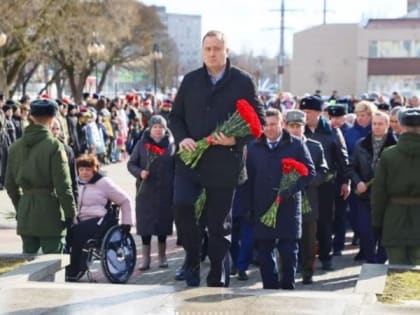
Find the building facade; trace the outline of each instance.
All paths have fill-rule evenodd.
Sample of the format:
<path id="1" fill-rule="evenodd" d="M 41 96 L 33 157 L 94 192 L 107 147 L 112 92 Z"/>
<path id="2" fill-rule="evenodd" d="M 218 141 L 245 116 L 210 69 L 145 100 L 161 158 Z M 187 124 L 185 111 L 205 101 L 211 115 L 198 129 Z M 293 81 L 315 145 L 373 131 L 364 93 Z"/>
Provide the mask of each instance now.
<path id="1" fill-rule="evenodd" d="M 325 96 L 338 89 L 340 95 L 359 95 L 365 92 L 376 92 L 390 94 L 394 91 L 398 91 L 407 96 L 414 94 L 420 95 L 420 17 L 406 17 L 395 19 L 369 19 L 365 25 L 353 24 L 324 24 L 307 29 L 294 35 L 293 59 L 289 65 L 290 69 L 284 74 L 290 76 L 285 79 L 284 90 L 290 90 L 299 95 L 306 93 L 312 93 L 319 88 Z"/>
<path id="2" fill-rule="evenodd" d="M 201 15 L 177 14 L 171 13 L 167 13 L 165 6 L 154 6 L 154 8 L 160 18 L 161 22 L 166 28 L 169 35 L 174 41 L 177 47 L 178 53 L 178 75 L 182 76 L 190 71 L 200 67 L 202 63 L 201 48 L 201 38 L 202 34 L 201 21 Z"/>
<path id="3" fill-rule="evenodd" d="M 174 14 L 170 13 L 167 16 L 167 26 L 169 35 L 175 42 L 178 48 L 179 60 L 178 71 L 179 75 L 183 75 L 190 71 L 200 67 L 202 63 L 201 46 L 201 15 Z"/>

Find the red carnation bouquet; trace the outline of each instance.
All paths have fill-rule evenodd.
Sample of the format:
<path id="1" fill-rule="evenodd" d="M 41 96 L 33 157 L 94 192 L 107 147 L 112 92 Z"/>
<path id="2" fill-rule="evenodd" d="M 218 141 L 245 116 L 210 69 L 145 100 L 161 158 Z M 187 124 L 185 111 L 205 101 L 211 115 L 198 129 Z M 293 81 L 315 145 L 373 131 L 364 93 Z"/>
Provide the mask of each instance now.
<path id="1" fill-rule="evenodd" d="M 146 163 L 145 170 L 149 171 L 150 169 L 151 164 L 160 156 L 162 156 L 166 154 L 166 150 L 156 145 L 150 143 L 146 143 L 145 142 L 144 147 L 146 150 L 147 155 L 146 159 Z M 141 192 L 145 179 L 143 179 L 137 191 L 138 196 Z"/>
<path id="2" fill-rule="evenodd" d="M 298 181 L 299 178 L 308 175 L 308 168 L 303 164 L 294 159 L 290 158 L 285 158 L 281 160 L 282 164 L 282 172 L 283 174 L 281 179 L 280 184 L 276 197 L 274 201 L 270 207 L 264 214 L 260 219 L 262 223 L 271 228 L 275 228 L 276 224 L 277 214 L 278 208 L 282 201 L 281 197 L 281 193 L 287 190 Z"/>
<path id="3" fill-rule="evenodd" d="M 184 163 L 192 168 L 195 168 L 204 153 L 210 146 L 214 144 L 214 135 L 220 132 L 229 137 L 235 136 L 236 137 L 243 137 L 249 135 L 253 135 L 258 139 L 262 133 L 262 127 L 259 119 L 253 107 L 244 99 L 239 99 L 236 103 L 236 110 L 221 126 L 216 128 L 216 129 L 211 135 L 196 142 L 197 148 L 192 152 L 185 150 L 183 150 L 178 153 L 181 159 Z"/>

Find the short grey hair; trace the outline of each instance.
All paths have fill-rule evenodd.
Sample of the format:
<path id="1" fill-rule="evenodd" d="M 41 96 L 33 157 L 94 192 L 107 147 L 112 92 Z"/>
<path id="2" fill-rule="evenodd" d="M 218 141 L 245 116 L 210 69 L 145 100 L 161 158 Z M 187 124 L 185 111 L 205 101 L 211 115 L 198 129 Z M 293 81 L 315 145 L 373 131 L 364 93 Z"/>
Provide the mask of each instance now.
<path id="1" fill-rule="evenodd" d="M 216 30 L 210 30 L 203 36 L 202 43 L 203 44 L 205 39 L 208 37 L 216 37 L 221 40 L 224 44 L 226 47 L 227 45 L 227 40 L 226 36 L 223 32 Z"/>

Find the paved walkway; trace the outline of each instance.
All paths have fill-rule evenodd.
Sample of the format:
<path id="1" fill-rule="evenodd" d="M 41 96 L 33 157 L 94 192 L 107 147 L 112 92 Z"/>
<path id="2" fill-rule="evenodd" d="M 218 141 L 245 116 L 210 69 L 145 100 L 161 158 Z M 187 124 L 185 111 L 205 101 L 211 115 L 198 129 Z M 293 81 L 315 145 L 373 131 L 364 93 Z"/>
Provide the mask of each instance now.
<path id="1" fill-rule="evenodd" d="M 107 283 L 98 264 L 93 265 L 93 275 L 97 283 L 89 283 L 85 277 L 79 283 L 31 283 L 21 284 L 15 288 L 0 288 L 0 314 L 11 314 L 15 315 L 32 314 L 115 314 L 116 311 L 122 314 L 136 314 L 140 312 L 144 314 L 327 314 L 420 314 L 420 309 L 407 307 L 395 307 L 367 304 L 363 304 L 363 296 L 352 293 L 362 266 L 352 260 L 357 250 L 347 245 L 342 257 L 334 257 L 333 263 L 336 270 L 331 272 L 322 272 L 318 261 L 313 285 L 302 285 L 300 276 L 298 273 L 296 290 L 292 292 L 279 290 L 263 290 L 259 272 L 256 266 L 251 266 L 248 281 L 238 281 L 235 276 L 231 276 L 231 289 L 204 288 L 209 265 L 208 258 L 202 264 L 202 287 L 195 289 L 187 288 L 184 281 L 174 281 L 175 269 L 182 265 L 184 254 L 182 249 L 176 246 L 175 235 L 168 239 L 168 251 L 169 269 L 158 268 L 156 239 L 152 239 L 152 258 L 151 269 L 145 272 L 136 269 L 128 285 L 112 285 Z M 13 221 L 5 219 L 5 214 L 13 209 L 5 191 L 0 191 L 0 253 L 21 251 L 20 237 L 16 236 Z M 109 176 L 131 195 L 134 196 L 134 179 L 127 173 L 125 164 L 108 165 L 105 169 Z M 141 239 L 135 236 L 138 252 L 138 266 L 141 262 Z M 50 302 L 45 302 L 47 296 L 51 298 Z"/>
<path id="2" fill-rule="evenodd" d="M 301 285 L 298 273 L 297 289 L 328 291 L 334 291 L 347 293 L 351 292 L 356 282 L 361 267 L 360 263 L 354 262 L 352 258 L 355 253 L 355 249 L 348 246 L 341 257 L 334 257 L 334 261 L 335 271 L 326 273 L 321 270 L 318 262 L 317 270 L 314 277 L 315 283 L 312 285 Z M 179 288 L 185 287 L 184 282 L 178 282 L 174 280 L 175 270 L 182 265 L 184 254 L 182 248 L 176 246 L 176 237 L 174 235 L 168 238 L 167 250 L 169 263 L 169 268 L 165 269 L 158 268 L 157 253 L 157 238 L 152 238 L 152 260 L 151 269 L 145 272 L 141 272 L 137 268 L 129 282 L 133 284 L 146 284 L 173 285 Z M 5 191 L 0 191 L 0 252 L 21 252 L 21 246 L 20 238 L 15 233 L 15 221 L 4 218 L 13 212 L 13 206 Z M 134 179 L 127 171 L 124 162 L 103 167 L 107 174 L 132 196 L 134 196 Z M 257 267 L 251 265 L 248 281 L 238 281 L 235 277 L 231 277 L 231 287 L 259 289 L 262 285 L 259 272 Z M 106 283 L 101 271 L 99 264 L 94 264 L 94 277 L 97 282 L 102 283 Z M 202 285 L 205 285 L 205 278 L 207 274 L 209 266 L 209 262 L 207 258 L 202 265 Z M 141 239 L 137 236 L 134 237 L 137 245 L 138 259 L 138 266 L 141 262 Z M 87 279 L 82 279 L 82 281 L 87 281 Z"/>

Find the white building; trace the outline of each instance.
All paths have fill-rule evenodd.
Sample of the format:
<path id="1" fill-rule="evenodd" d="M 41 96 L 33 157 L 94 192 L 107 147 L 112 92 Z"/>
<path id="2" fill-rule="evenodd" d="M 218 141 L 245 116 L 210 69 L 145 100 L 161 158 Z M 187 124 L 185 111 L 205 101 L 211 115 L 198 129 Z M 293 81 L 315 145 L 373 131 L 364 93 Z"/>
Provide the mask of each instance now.
<path id="1" fill-rule="evenodd" d="M 201 46 L 201 15 L 177 14 L 167 13 L 165 7 L 160 6 L 155 8 L 162 22 L 167 28 L 169 36 L 173 39 L 177 46 L 179 58 L 178 71 L 178 75 L 183 75 L 192 70 L 196 69 L 202 65 Z"/>
<path id="2" fill-rule="evenodd" d="M 201 49 L 201 15 L 169 14 L 168 15 L 168 32 L 171 38 L 174 39 L 178 49 L 179 61 L 178 73 L 182 75 L 201 66 L 202 62 Z"/>

